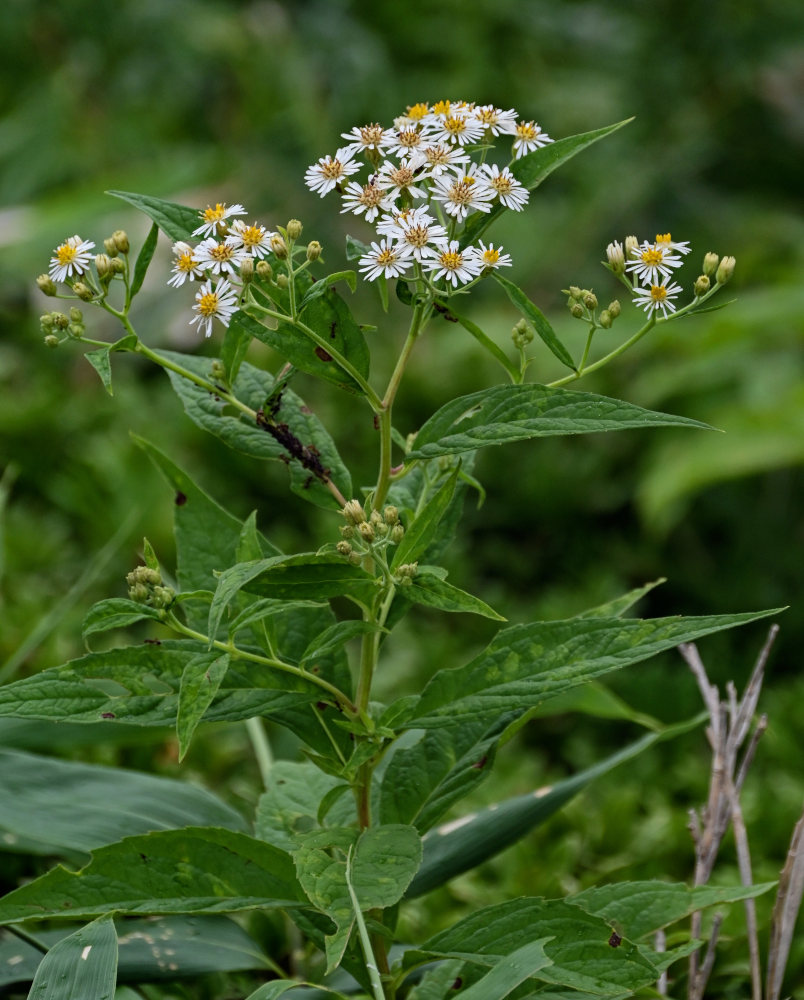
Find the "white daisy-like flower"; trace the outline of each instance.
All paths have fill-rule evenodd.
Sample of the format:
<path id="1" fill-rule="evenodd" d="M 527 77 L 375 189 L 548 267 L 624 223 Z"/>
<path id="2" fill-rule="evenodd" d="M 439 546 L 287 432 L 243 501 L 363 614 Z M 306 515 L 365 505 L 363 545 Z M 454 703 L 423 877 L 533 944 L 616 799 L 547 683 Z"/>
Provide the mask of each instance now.
<path id="1" fill-rule="evenodd" d="M 631 259 L 626 264 L 626 271 L 632 272 L 643 284 L 649 285 L 668 278 L 671 274 L 673 269 L 681 266 L 683 262 L 681 257 L 659 244 L 652 244 L 645 241 L 631 251 Z"/>
<path id="2" fill-rule="evenodd" d="M 351 181 L 347 183 L 343 198 L 343 207 L 340 214 L 351 212 L 357 215 L 364 214 L 367 221 L 371 224 L 380 212 L 389 212 L 393 210 L 393 199 L 386 191 L 376 184 L 376 175 L 372 175 L 368 184 L 364 185 Z"/>
<path id="3" fill-rule="evenodd" d="M 514 109 L 502 110 L 490 104 L 474 108 L 472 113 L 476 120 L 483 126 L 487 133 L 496 136 L 503 134 L 515 134 L 517 113 Z"/>
<path id="4" fill-rule="evenodd" d="M 210 237 L 199 244 L 195 249 L 195 257 L 200 267 L 205 271 L 210 271 L 215 274 L 235 273 L 245 257 L 250 256 L 249 252 L 242 246 L 238 247 L 227 241 L 219 242 Z"/>
<path id="5" fill-rule="evenodd" d="M 410 268 L 412 264 L 410 248 L 394 243 L 388 238 L 378 243 L 372 242 L 370 251 L 359 259 L 359 270 L 365 272 L 363 276 L 367 281 L 372 281 L 381 275 L 389 278 L 401 276 Z"/>
<path id="6" fill-rule="evenodd" d="M 420 150 L 431 140 L 432 132 L 430 128 L 412 124 L 397 130 L 388 146 L 388 153 L 419 163 L 425 162 Z"/>
<path id="7" fill-rule="evenodd" d="M 502 247 L 495 248 L 493 243 L 487 246 L 481 241 L 479 241 L 479 247 L 473 248 L 478 262 L 484 270 L 494 270 L 503 266 L 511 266 L 512 262 L 509 254 L 502 253 Z"/>
<path id="8" fill-rule="evenodd" d="M 240 203 L 228 207 L 225 203 L 216 203 L 215 207 L 209 206 L 198 214 L 202 220 L 202 225 L 192 232 L 194 236 L 201 235 L 208 237 L 216 233 L 222 234 L 229 229 L 226 220 L 232 216 L 245 215 L 246 211 Z"/>
<path id="9" fill-rule="evenodd" d="M 94 242 L 84 240 L 77 234 L 68 238 L 56 248 L 50 260 L 49 275 L 55 282 L 63 282 L 70 277 L 77 277 L 87 271 L 90 265 L 91 257 L 90 251 L 95 247 Z"/>
<path id="10" fill-rule="evenodd" d="M 481 168 L 487 183 L 499 198 L 500 202 L 506 207 L 515 211 L 522 211 L 529 199 L 529 192 L 513 175 L 507 166 L 501 169 L 495 164 L 484 164 Z"/>
<path id="11" fill-rule="evenodd" d="M 459 283 L 465 284 L 471 281 L 480 274 L 482 267 L 477 258 L 477 253 L 469 249 L 461 250 L 458 240 L 453 240 L 434 258 L 425 260 L 422 265 L 426 270 L 434 272 L 433 277 L 435 281 L 443 277 L 455 286 Z"/>
<path id="12" fill-rule="evenodd" d="M 413 197 L 425 199 L 428 197 L 426 188 L 417 187 L 420 182 L 429 178 L 431 173 L 427 170 L 419 168 L 409 160 L 401 159 L 398 165 L 386 160 L 380 167 L 376 179 L 377 186 L 388 191 L 392 199 L 396 200 L 403 191 L 408 193 Z"/>
<path id="13" fill-rule="evenodd" d="M 463 113 L 459 112 L 455 113 L 451 112 L 445 117 L 436 118 L 433 129 L 435 138 L 441 142 L 447 142 L 461 146 L 474 144 L 482 142 L 485 130 L 484 125 L 467 112 Z"/>
<path id="14" fill-rule="evenodd" d="M 317 162 L 309 167 L 305 174 L 305 182 L 312 191 L 317 192 L 323 197 L 332 190 L 349 176 L 361 169 L 361 164 L 354 161 L 354 150 L 349 147 L 343 147 L 337 150 L 334 157 L 328 156 L 320 158 Z"/>
<path id="15" fill-rule="evenodd" d="M 668 312 L 675 312 L 676 306 L 672 300 L 683 290 L 679 284 L 666 285 L 662 283 L 636 288 L 633 300 L 634 305 L 641 307 L 650 315 L 655 311 L 661 310 L 666 319 Z"/>
<path id="16" fill-rule="evenodd" d="M 371 150 L 375 150 L 379 153 L 385 153 L 394 139 L 396 133 L 391 129 L 386 129 L 377 122 L 360 127 L 354 127 L 347 133 L 343 133 L 342 137 L 350 141 L 346 148 L 355 153 Z"/>
<path id="17" fill-rule="evenodd" d="M 433 198 L 442 203 L 446 212 L 460 221 L 465 220 L 470 211 L 490 212 L 491 202 L 495 196 L 495 192 L 488 184 L 483 175 L 478 174 L 476 164 L 472 163 L 468 171 L 457 176 L 444 175 L 434 178 Z"/>
<path id="18" fill-rule="evenodd" d="M 533 121 L 517 123 L 512 134 L 517 136 L 513 144 L 514 158 L 519 159 L 527 153 L 555 141 Z"/>
<path id="19" fill-rule="evenodd" d="M 255 222 L 251 226 L 237 218 L 233 223 L 229 234 L 224 241 L 237 249 L 241 249 L 247 254 L 253 257 L 265 257 L 271 250 L 270 241 L 277 233 L 269 231 L 263 226 Z"/>
<path id="20" fill-rule="evenodd" d="M 465 164 L 469 162 L 470 158 L 468 154 L 464 152 L 461 146 L 453 146 L 443 143 L 426 144 L 416 155 L 427 165 L 432 177 L 436 177 L 450 169 L 460 171 Z"/>
<path id="21" fill-rule="evenodd" d="M 670 232 L 663 234 L 656 234 L 655 244 L 666 249 L 674 250 L 682 254 L 690 253 L 691 249 L 689 242 L 677 242 L 672 240 Z"/>
<path id="22" fill-rule="evenodd" d="M 213 319 L 219 319 L 227 328 L 232 315 L 236 311 L 238 294 L 231 286 L 227 279 L 220 280 L 214 288 L 209 278 L 198 290 L 195 297 L 196 301 L 193 307 L 196 314 L 190 322 L 190 326 L 197 323 L 200 329 L 205 327 L 205 337 L 211 336 Z"/>
<path id="23" fill-rule="evenodd" d="M 167 283 L 174 287 L 180 287 L 188 279 L 193 282 L 196 278 L 203 278 L 204 274 L 195 255 L 194 248 L 184 241 L 177 241 L 173 246 L 172 251 L 175 259 L 172 270 L 172 276 Z"/>
<path id="24" fill-rule="evenodd" d="M 424 206 L 398 215 L 393 222 L 393 227 L 388 229 L 388 235 L 397 241 L 398 245 L 408 247 L 417 261 L 436 256 L 441 251 L 446 249 L 449 241 L 446 229 L 427 213 Z"/>

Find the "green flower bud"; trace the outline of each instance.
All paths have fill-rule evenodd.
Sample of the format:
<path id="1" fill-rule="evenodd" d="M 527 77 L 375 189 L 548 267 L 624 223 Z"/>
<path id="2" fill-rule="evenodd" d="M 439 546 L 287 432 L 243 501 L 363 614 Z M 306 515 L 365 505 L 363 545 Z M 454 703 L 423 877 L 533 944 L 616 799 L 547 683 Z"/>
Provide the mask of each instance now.
<path id="1" fill-rule="evenodd" d="M 322 247 L 319 241 L 314 240 L 309 243 L 307 247 L 306 254 L 307 260 L 311 262 L 316 261 L 321 255 L 322 251 Z"/>
<path id="2" fill-rule="evenodd" d="M 281 235 L 275 234 L 270 240 L 270 246 L 277 259 L 286 259 L 288 255 L 288 250 L 287 243 Z"/>
<path id="3" fill-rule="evenodd" d="M 571 285 L 568 290 L 569 295 L 573 300 L 578 301 L 581 299 L 584 293 L 578 286 L 573 286 Z"/>
<path id="4" fill-rule="evenodd" d="M 613 320 L 611 315 L 608 310 L 604 310 L 600 313 L 598 321 L 600 325 L 603 329 L 609 329 L 612 325 Z"/>
<path id="5" fill-rule="evenodd" d="M 285 290 L 288 286 L 288 278 L 286 274 L 279 274 L 276 279 L 276 286 L 281 290 Z"/>
<path id="6" fill-rule="evenodd" d="M 349 557 L 349 562 L 353 565 L 360 565 L 362 559 L 361 555 L 357 552 L 353 551 Z"/>
<path id="7" fill-rule="evenodd" d="M 302 223 L 296 219 L 292 219 L 287 223 L 286 230 L 289 239 L 294 240 L 298 240 L 302 233 L 303 229 Z"/>
<path id="8" fill-rule="evenodd" d="M 347 524 L 340 528 L 340 532 L 343 538 L 348 539 L 354 537 L 354 528 L 351 524 Z"/>
<path id="9" fill-rule="evenodd" d="M 591 311 L 597 308 L 598 300 L 592 291 L 585 291 L 583 298 L 583 303 L 586 308 Z"/>
<path id="10" fill-rule="evenodd" d="M 702 270 L 704 275 L 711 277 L 716 273 L 719 263 L 719 256 L 713 252 L 709 252 L 705 254 Z"/>
<path id="11" fill-rule="evenodd" d="M 55 312 L 51 314 L 55 326 L 60 329 L 66 330 L 69 325 L 69 318 L 64 314 L 59 312 Z"/>
<path id="12" fill-rule="evenodd" d="M 608 263 L 610 268 L 615 275 L 621 275 L 625 273 L 625 258 L 622 245 L 618 242 L 614 241 L 607 246 L 606 250 Z"/>
<path id="13" fill-rule="evenodd" d="M 255 269 L 253 256 L 247 256 L 241 262 L 239 271 L 240 277 L 245 284 L 252 281 Z"/>
<path id="14" fill-rule="evenodd" d="M 114 274 L 121 274 L 125 273 L 125 262 L 118 257 L 111 258 L 111 269 Z"/>
<path id="15" fill-rule="evenodd" d="M 82 337 L 85 331 L 85 328 L 83 324 L 70 323 L 67 328 L 67 331 L 70 336 L 78 339 Z"/>
<path id="16" fill-rule="evenodd" d="M 719 284 L 725 284 L 732 278 L 737 260 L 732 256 L 724 256 L 721 260 L 716 272 L 716 282 Z"/>
<path id="17" fill-rule="evenodd" d="M 98 276 L 102 280 L 110 277 L 113 275 L 112 260 L 106 253 L 95 255 L 95 265 Z"/>
<path id="18" fill-rule="evenodd" d="M 513 328 L 511 334 L 512 340 L 515 346 L 520 349 L 532 342 L 534 334 L 530 326 L 524 319 L 520 319 Z"/>
<path id="19" fill-rule="evenodd" d="M 172 604 L 175 598 L 175 592 L 172 588 L 165 586 L 157 586 L 153 588 L 151 603 L 154 608 L 167 608 Z"/>
<path id="20" fill-rule="evenodd" d="M 351 544 L 347 541 L 339 541 L 336 546 L 337 551 L 342 555 L 347 557 L 351 554 L 353 550 Z"/>
<path id="21" fill-rule="evenodd" d="M 273 274 L 273 270 L 269 262 L 264 260 L 259 260 L 256 266 L 256 271 L 257 275 L 261 280 L 266 281 L 270 280 Z"/>
<path id="22" fill-rule="evenodd" d="M 70 320 L 74 323 L 83 324 L 83 315 L 81 311 L 78 307 L 71 307 L 69 313 Z"/>
<path id="23" fill-rule="evenodd" d="M 639 246 L 639 242 L 636 236 L 631 235 L 631 236 L 626 237 L 624 244 L 624 254 L 627 260 L 633 258 L 633 253 Z"/>
<path id="24" fill-rule="evenodd" d="M 78 281 L 74 283 L 73 288 L 74 293 L 83 301 L 90 302 L 94 299 L 94 292 L 86 283 Z"/>
<path id="25" fill-rule="evenodd" d="M 399 519 L 398 510 L 394 505 L 387 505 L 383 511 L 383 518 L 386 524 L 392 527 L 397 524 Z"/>
<path id="26" fill-rule="evenodd" d="M 43 331 L 47 331 L 52 330 L 55 324 L 54 314 L 51 313 L 40 315 L 40 325 Z"/>
<path id="27" fill-rule="evenodd" d="M 709 291 L 710 287 L 710 278 L 705 274 L 701 274 L 696 280 L 694 284 L 694 293 L 696 297 L 701 297 Z"/>
<path id="28" fill-rule="evenodd" d="M 608 306 L 607 310 L 613 319 L 616 319 L 620 314 L 621 310 L 621 306 L 618 300 L 613 300 Z"/>
<path id="29" fill-rule="evenodd" d="M 41 274 L 36 279 L 36 284 L 43 293 L 48 296 L 55 296 L 57 293 L 57 287 L 54 281 L 46 274 Z"/>
<path id="30" fill-rule="evenodd" d="M 225 368 L 223 362 L 219 359 L 213 359 L 211 364 L 210 373 L 212 378 L 217 381 L 225 378 Z"/>
<path id="31" fill-rule="evenodd" d="M 59 338 L 52 334 L 50 334 L 44 337 L 44 344 L 49 348 L 56 348 L 59 346 L 60 342 Z"/>
<path id="32" fill-rule="evenodd" d="M 116 258 L 119 252 L 113 237 L 105 238 L 103 242 L 106 254 L 111 258 Z"/>
<path id="33" fill-rule="evenodd" d="M 364 541 L 371 544 L 375 539 L 375 531 L 373 526 L 368 522 L 365 521 L 357 525 L 360 534 Z"/>
<path id="34" fill-rule="evenodd" d="M 129 240 L 126 232 L 122 230 L 116 230 L 112 235 L 111 239 L 118 252 L 124 254 L 128 254 L 130 247 Z"/>
<path id="35" fill-rule="evenodd" d="M 399 544 L 404 536 L 405 532 L 404 526 L 400 523 L 396 523 L 391 529 L 390 537 L 393 544 Z"/>
<path id="36" fill-rule="evenodd" d="M 576 318 L 580 319 L 584 317 L 585 311 L 583 306 L 578 302 L 574 302 L 570 309 L 571 315 Z"/>
<path id="37" fill-rule="evenodd" d="M 342 513 L 348 524 L 356 525 L 366 521 L 366 517 L 364 508 L 358 499 L 353 499 L 348 501 L 342 509 Z"/>

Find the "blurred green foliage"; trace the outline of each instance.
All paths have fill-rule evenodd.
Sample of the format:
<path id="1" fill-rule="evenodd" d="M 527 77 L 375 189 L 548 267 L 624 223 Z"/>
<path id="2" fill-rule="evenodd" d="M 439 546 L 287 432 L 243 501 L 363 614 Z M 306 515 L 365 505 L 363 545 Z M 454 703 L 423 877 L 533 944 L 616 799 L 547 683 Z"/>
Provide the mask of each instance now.
<path id="1" fill-rule="evenodd" d="M 457 97 L 514 106 L 557 138 L 635 116 L 634 122 L 549 179 L 523 215 L 504 220 L 497 236 L 515 258 L 515 275 L 576 349 L 585 333 L 573 329 L 559 289 L 572 283 L 594 288 L 602 299 L 617 293 L 598 263 L 609 240 L 670 230 L 695 248 L 687 281 L 706 250 L 736 255 L 735 305 L 645 340 L 618 364 L 583 382 L 585 388 L 708 421 L 727 434 L 666 431 L 543 441 L 484 453 L 476 472 L 489 489 L 485 506 L 472 511 L 452 558 L 452 578 L 518 619 L 570 615 L 662 574 L 670 580 L 648 596 L 641 613 L 717 613 L 788 604 L 766 699 L 772 725 L 759 754 L 746 811 L 761 879 L 775 877 L 801 798 L 799 650 L 804 623 L 795 606 L 802 584 L 804 224 L 799 213 L 804 114 L 804 7 L 796 0 L 693 3 L 518 0 L 390 4 L 324 0 L 145 0 L 108 6 L 81 0 L 7 0 L 0 15 L 0 500 L 0 677 L 53 665 L 79 653 L 80 618 L 91 600 L 123 593 L 122 578 L 135 561 L 144 532 L 170 564 L 170 496 L 128 433 L 129 429 L 158 443 L 241 517 L 257 507 L 262 529 L 280 546 L 311 548 L 327 538 L 325 525 L 288 495 L 283 468 L 262 469 L 191 427 L 163 377 L 127 358 L 116 366 L 113 400 L 78 354 L 42 348 L 37 316 L 52 306 L 32 285 L 56 243 L 75 231 L 97 243 L 121 225 L 141 240 L 148 224 L 102 193 L 107 188 L 141 191 L 190 204 L 235 199 L 272 226 L 295 215 L 324 246 L 328 265 L 340 264 L 347 230 L 364 239 L 370 230 L 302 186 L 303 168 L 341 143 L 338 135 L 356 123 L 390 119 L 413 101 Z M 607 876 L 688 875 L 685 809 L 705 797 L 705 743 L 694 735 L 638 760 L 626 780 L 596 787 L 540 833 L 442 893 L 447 909 L 509 890 L 554 893 Z M 398 406 L 400 431 L 412 431 L 448 397 L 503 379 L 463 330 L 443 322 L 418 346 Z M 585 765 L 623 737 L 622 726 L 565 719 L 531 725 L 523 739 L 529 755 L 502 755 L 493 794 L 515 794 Z M 424 661 L 465 658 L 487 637 L 487 623 L 468 621 L 452 634 L 440 616 L 424 613 L 395 639 L 388 687 L 412 687 Z M 694 684 L 677 659 L 667 658 L 617 678 L 617 691 L 640 709 L 670 721 L 699 710 Z M 370 418 L 354 413 L 351 399 L 302 377 L 295 387 L 333 427 L 358 484 L 369 479 L 375 444 Z M 137 326 L 155 346 L 190 348 L 198 338 L 186 327 L 189 296 L 166 288 L 156 261 L 140 300 Z M 745 679 L 758 635 L 725 634 L 705 647 L 714 680 Z M 252 793 L 241 773 L 246 745 L 233 737 L 212 750 L 213 772 L 234 798 Z M 493 288 L 477 296 L 474 318 L 505 349 L 516 315 Z M 402 331 L 373 304 L 361 319 L 381 326 L 372 343 L 379 372 Z M 103 319 L 87 316 L 92 336 L 116 334 Z M 546 352 L 534 378 L 557 376 Z M 172 774 L 175 764 L 166 746 L 159 765 Z M 123 758 L 143 767 L 143 748 Z M 443 918 L 413 913 L 429 927 Z"/>

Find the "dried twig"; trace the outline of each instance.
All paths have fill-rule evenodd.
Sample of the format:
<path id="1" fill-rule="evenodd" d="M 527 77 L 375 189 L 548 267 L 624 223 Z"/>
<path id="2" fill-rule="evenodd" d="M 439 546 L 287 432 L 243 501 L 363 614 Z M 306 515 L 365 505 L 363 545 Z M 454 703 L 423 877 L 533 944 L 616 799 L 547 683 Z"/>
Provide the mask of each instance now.
<path id="1" fill-rule="evenodd" d="M 785 865 L 781 873 L 779 886 L 772 916 L 766 985 L 766 1000 L 779 1000 L 786 965 L 791 945 L 797 917 L 804 892 L 804 815 L 803 813 L 794 830 Z"/>

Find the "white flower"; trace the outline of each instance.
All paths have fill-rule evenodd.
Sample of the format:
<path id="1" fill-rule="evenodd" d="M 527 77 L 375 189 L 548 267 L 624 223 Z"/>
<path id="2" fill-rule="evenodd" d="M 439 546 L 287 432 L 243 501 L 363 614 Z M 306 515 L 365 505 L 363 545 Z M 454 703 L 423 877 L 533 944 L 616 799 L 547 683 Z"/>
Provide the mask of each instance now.
<path id="1" fill-rule="evenodd" d="M 361 169 L 361 164 L 354 161 L 354 150 L 349 147 L 344 147 L 337 150 L 335 157 L 326 156 L 319 159 L 316 164 L 310 165 L 305 174 L 305 182 L 312 191 L 317 192 L 323 197 L 332 190 L 348 176 Z"/>
<path id="2" fill-rule="evenodd" d="M 386 229 L 389 236 L 397 241 L 398 245 L 409 248 L 417 262 L 437 255 L 439 251 L 446 249 L 448 242 L 447 230 L 425 211 L 423 206 L 397 215 Z"/>
<path id="3" fill-rule="evenodd" d="M 428 168 L 433 177 L 439 176 L 450 168 L 460 170 L 464 164 L 469 163 L 470 156 L 459 146 L 452 146 L 442 143 L 425 145 L 416 155 L 424 162 L 428 164 Z"/>
<path id="4" fill-rule="evenodd" d="M 190 325 L 198 324 L 200 329 L 205 326 L 205 337 L 211 336 L 213 319 L 217 317 L 227 328 L 232 315 L 237 310 L 237 292 L 231 288 L 229 281 L 225 279 L 220 280 L 214 289 L 209 278 L 198 290 L 195 297 L 196 301 L 193 309 L 197 315 L 190 321 Z"/>
<path id="5" fill-rule="evenodd" d="M 514 155 L 517 160 L 527 153 L 554 141 L 533 121 L 521 122 L 516 125 L 513 134 L 516 138 L 513 144 Z"/>
<path id="6" fill-rule="evenodd" d="M 633 301 L 635 305 L 644 308 L 649 315 L 660 309 L 666 319 L 668 311 L 673 312 L 677 309 L 672 301 L 682 290 L 681 286 L 677 284 L 667 285 L 663 284 L 654 284 L 649 287 L 640 287 L 636 289 Z"/>
<path id="7" fill-rule="evenodd" d="M 472 113 L 478 122 L 483 125 L 484 129 L 492 135 L 497 136 L 501 134 L 514 134 L 516 127 L 516 120 L 518 116 L 515 110 L 511 109 L 504 111 L 491 105 L 486 105 L 474 108 Z"/>
<path id="8" fill-rule="evenodd" d="M 644 284 L 649 285 L 667 278 L 672 274 L 672 269 L 681 266 L 683 262 L 680 256 L 676 255 L 659 244 L 652 244 L 645 241 L 631 251 L 631 259 L 626 264 L 626 271 L 630 271 Z"/>
<path id="9" fill-rule="evenodd" d="M 240 204 L 228 206 L 224 203 L 217 203 L 214 207 L 209 206 L 199 214 L 203 224 L 193 231 L 192 235 L 212 236 L 215 232 L 222 234 L 229 228 L 225 220 L 231 216 L 247 214 L 245 208 Z"/>
<path id="10" fill-rule="evenodd" d="M 210 271 L 214 274 L 234 273 L 245 257 L 251 256 L 244 247 L 238 247 L 227 241 L 219 242 L 210 237 L 199 244 L 195 249 L 195 255 L 199 265 L 204 271 Z"/>
<path id="11" fill-rule="evenodd" d="M 458 240 L 454 240 L 434 258 L 425 260 L 422 266 L 427 270 L 434 272 L 434 281 L 442 277 L 455 286 L 459 283 L 466 283 L 471 281 L 480 274 L 482 267 L 477 258 L 477 254 L 469 248 L 461 252 Z"/>
<path id="12" fill-rule="evenodd" d="M 380 243 L 372 242 L 370 251 L 359 259 L 359 269 L 366 273 L 362 276 L 371 282 L 381 275 L 388 277 L 398 277 L 411 267 L 411 249 L 398 244 L 393 244 L 390 239 L 383 239 Z"/>
<path id="13" fill-rule="evenodd" d="M 204 276 L 197 259 L 193 248 L 187 243 L 183 241 L 179 241 L 173 244 L 172 251 L 175 257 L 172 272 L 173 276 L 166 282 L 173 287 L 180 287 L 186 279 L 193 281 Z"/>
<path id="14" fill-rule="evenodd" d="M 384 129 L 379 123 L 373 123 L 362 127 L 354 127 L 347 133 L 343 133 L 342 137 L 351 141 L 345 148 L 354 153 L 369 150 L 375 150 L 380 153 L 384 153 L 395 137 L 394 129 Z"/>
<path id="15" fill-rule="evenodd" d="M 436 117 L 434 124 L 434 135 L 438 141 L 454 143 L 462 146 L 482 142 L 485 130 L 485 126 L 469 113 L 455 113 L 451 111 L 446 117 Z"/>
<path id="16" fill-rule="evenodd" d="M 494 191 L 503 205 L 508 208 L 517 211 L 522 211 L 529 199 L 529 192 L 513 175 L 507 167 L 501 169 L 495 164 L 485 164 L 481 167 L 487 183 Z"/>
<path id="17" fill-rule="evenodd" d="M 392 138 L 388 145 L 388 152 L 399 157 L 414 160 L 418 163 L 425 162 L 420 150 L 429 142 L 433 132 L 427 127 L 422 128 L 414 124 L 410 125 L 402 127 L 392 134 Z"/>
<path id="18" fill-rule="evenodd" d="M 412 197 L 427 198 L 427 189 L 416 186 L 422 181 L 430 177 L 430 173 L 426 170 L 420 170 L 410 161 L 403 159 L 397 165 L 389 161 L 382 164 L 376 178 L 376 184 L 381 188 L 389 191 L 390 197 L 395 200 L 403 191 L 407 191 Z"/>
<path id="19" fill-rule="evenodd" d="M 277 233 L 265 230 L 265 227 L 255 222 L 251 225 L 247 225 L 244 221 L 237 219 L 233 223 L 229 234 L 224 241 L 237 249 L 241 249 L 248 255 L 261 258 L 267 255 L 271 250 L 270 241 Z"/>
<path id="20" fill-rule="evenodd" d="M 91 257 L 90 251 L 95 247 L 94 242 L 83 240 L 76 234 L 66 240 L 54 250 L 54 253 L 50 260 L 49 275 L 55 282 L 64 282 L 68 277 L 79 276 L 89 269 Z"/>
<path id="21" fill-rule="evenodd" d="M 502 247 L 496 248 L 490 243 L 488 247 L 481 241 L 479 241 L 479 248 L 473 248 L 477 261 L 484 270 L 494 270 L 502 266 L 511 266 L 512 261 L 509 254 L 502 253 Z"/>
<path id="22" fill-rule="evenodd" d="M 682 254 L 690 253 L 691 249 L 689 242 L 676 242 L 672 240 L 670 232 L 663 234 L 656 234 L 655 244 L 666 249 L 674 250 Z"/>
<path id="23" fill-rule="evenodd" d="M 483 176 L 477 173 L 476 164 L 471 164 L 468 171 L 457 176 L 444 175 L 434 178 L 433 198 L 443 203 L 445 211 L 460 221 L 465 220 L 470 211 L 490 212 L 495 192 L 488 184 Z"/>
<path id="24" fill-rule="evenodd" d="M 357 215 L 365 213 L 365 217 L 368 222 L 373 222 L 380 211 L 389 212 L 393 210 L 393 200 L 384 189 L 380 188 L 376 183 L 376 175 L 372 175 L 368 184 L 363 186 L 353 181 L 348 182 L 345 189 L 341 213 L 351 212 Z"/>

